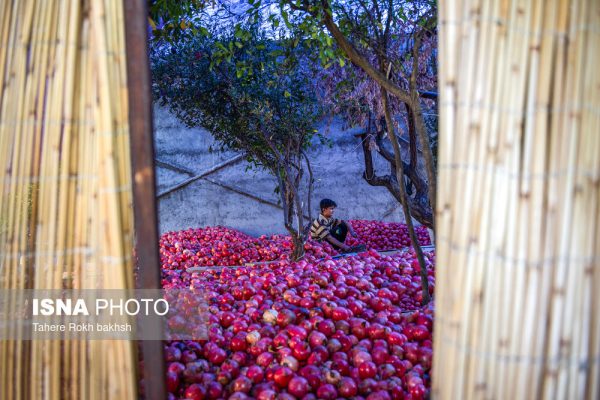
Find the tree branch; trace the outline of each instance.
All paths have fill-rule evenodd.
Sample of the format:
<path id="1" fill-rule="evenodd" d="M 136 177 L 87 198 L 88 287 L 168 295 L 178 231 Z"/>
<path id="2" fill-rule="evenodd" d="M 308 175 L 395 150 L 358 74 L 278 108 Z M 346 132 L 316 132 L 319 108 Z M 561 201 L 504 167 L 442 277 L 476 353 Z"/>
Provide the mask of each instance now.
<path id="1" fill-rule="evenodd" d="M 362 178 L 371 186 L 384 187 L 389 191 L 400 204 L 402 203 L 400 189 L 398 181 L 395 176 L 395 163 L 390 163 L 391 169 L 391 174 L 383 176 L 375 175 L 373 164 L 372 153 L 366 140 L 367 132 L 360 136 L 363 138 L 362 146 L 365 164 L 365 171 Z M 408 200 L 413 217 L 422 224 L 428 227 L 432 228 L 432 221 L 431 208 L 429 207 L 426 186 L 418 174 L 414 171 L 409 169 L 407 164 L 403 163 L 407 175 L 415 185 L 417 191 L 414 197 L 409 197 Z"/>
<path id="2" fill-rule="evenodd" d="M 421 39 L 421 34 L 416 34 L 413 50 L 413 66 L 410 83 L 411 91 L 411 101 L 406 103 L 411 106 L 414 116 L 415 125 L 418 136 L 420 140 L 426 168 L 428 181 L 429 193 L 429 199 L 433 213 L 433 225 L 435 228 L 436 193 L 436 181 L 435 168 L 433 159 L 433 155 L 423 118 L 419 95 L 416 85 L 418 70 L 418 58 Z"/>
<path id="3" fill-rule="evenodd" d="M 408 93 L 392 82 L 382 73 L 376 70 L 365 57 L 360 54 L 348 40 L 342 32 L 341 32 L 331 16 L 331 9 L 328 14 L 327 9 L 325 13 L 324 12 L 323 22 L 340 47 L 346 54 L 352 63 L 365 71 L 365 73 L 373 79 L 389 92 L 395 96 L 401 101 L 410 102 L 410 94 Z"/>
<path id="4" fill-rule="evenodd" d="M 376 139 L 376 143 L 378 147 L 378 153 L 395 168 L 396 166 L 395 160 L 393 154 L 387 150 L 384 146 L 383 139 L 381 136 L 377 136 Z"/>
<path id="5" fill-rule="evenodd" d="M 282 200 L 285 202 L 287 213 L 284 210 L 285 218 L 285 226 L 292 236 L 304 240 L 302 223 L 303 219 L 303 214 L 298 192 L 291 177 L 291 173 L 285 160 L 281 155 L 275 145 L 269 137 L 268 133 L 263 129 L 259 129 L 265 141 L 275 155 L 280 170 L 278 176 L 280 180 L 280 192 Z M 296 214 L 298 225 L 298 230 L 294 229 L 291 220 L 294 207 L 296 208 Z M 302 250 L 295 248 L 299 251 L 304 251 Z"/>
<path id="6" fill-rule="evenodd" d="M 416 169 L 417 163 L 417 139 L 414 120 L 414 116 L 412 111 L 410 107 L 405 102 L 405 107 L 407 111 L 408 130 L 409 136 L 409 141 L 410 163 L 410 169 Z"/>
<path id="7" fill-rule="evenodd" d="M 377 23 L 375 19 L 373 17 L 373 13 L 368 8 L 364 0 L 358 0 L 358 1 L 362 8 L 364 12 L 367 16 L 370 21 L 378 43 L 381 38 L 380 33 L 378 29 L 377 28 Z"/>
<path id="8" fill-rule="evenodd" d="M 400 147 L 397 139 L 395 135 L 387 91 L 382 90 L 381 96 L 383 105 L 388 133 L 392 142 L 394 149 L 395 160 L 398 167 L 395 174 L 397 179 L 402 201 L 401 202 L 404 211 L 405 219 L 409 232 L 409 234 L 413 248 L 416 253 L 420 267 L 423 301 L 423 305 L 429 304 L 430 299 L 428 277 L 426 266 L 422 250 L 416 236 L 412 219 L 410 207 L 407 194 L 403 182 L 404 172 L 399 168 L 402 164 Z"/>
<path id="9" fill-rule="evenodd" d="M 304 151 L 301 151 L 306 163 L 309 174 L 308 191 L 307 204 L 308 210 L 309 222 L 312 221 L 312 193 L 313 189 L 314 179 L 312 168 L 308 157 Z"/>
<path id="10" fill-rule="evenodd" d="M 393 9 L 393 0 L 388 0 L 388 8 L 387 13 L 388 17 L 386 23 L 386 25 L 383 36 L 386 46 L 389 41 L 389 35 L 391 24 L 392 19 L 394 14 Z"/>

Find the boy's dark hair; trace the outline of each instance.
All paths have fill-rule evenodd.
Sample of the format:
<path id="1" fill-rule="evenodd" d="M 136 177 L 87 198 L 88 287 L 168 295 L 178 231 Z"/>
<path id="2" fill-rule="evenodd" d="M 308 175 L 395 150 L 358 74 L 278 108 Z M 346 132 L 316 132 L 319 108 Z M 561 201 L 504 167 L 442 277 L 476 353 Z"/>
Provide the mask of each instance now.
<path id="1" fill-rule="evenodd" d="M 333 200 L 325 198 L 320 201 L 320 209 L 322 210 L 334 206 L 332 207 L 337 207 L 337 205 Z"/>

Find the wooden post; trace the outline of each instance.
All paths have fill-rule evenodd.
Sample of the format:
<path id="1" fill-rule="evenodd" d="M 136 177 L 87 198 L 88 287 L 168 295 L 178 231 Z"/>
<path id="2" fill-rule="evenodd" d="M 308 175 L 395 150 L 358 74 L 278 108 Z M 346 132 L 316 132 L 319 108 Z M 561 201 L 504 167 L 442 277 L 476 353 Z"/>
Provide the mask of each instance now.
<path id="1" fill-rule="evenodd" d="M 136 284 L 140 289 L 160 289 L 160 265 L 158 249 L 158 237 L 155 176 L 154 169 L 154 159 L 151 82 L 147 49 L 147 9 L 145 0 L 124 0 L 127 61 L 127 68 L 131 157 L 132 163 L 134 210 L 136 241 L 136 248 L 140 269 Z M 147 399 L 163 399 L 166 395 L 164 383 L 165 371 L 162 345 L 161 341 L 145 341 L 141 343 L 145 372 L 145 395 Z M 157 318 L 152 323 L 152 329 L 157 331 L 162 329 L 161 320 Z"/>

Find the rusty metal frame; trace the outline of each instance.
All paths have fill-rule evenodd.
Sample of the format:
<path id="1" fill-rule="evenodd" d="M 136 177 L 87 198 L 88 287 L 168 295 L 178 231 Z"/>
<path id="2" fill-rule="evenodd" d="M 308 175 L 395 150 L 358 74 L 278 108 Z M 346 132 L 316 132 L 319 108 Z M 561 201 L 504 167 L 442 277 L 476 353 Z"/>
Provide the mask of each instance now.
<path id="1" fill-rule="evenodd" d="M 151 79 L 148 54 L 147 19 L 148 13 L 146 0 L 124 0 L 126 49 L 129 110 L 130 141 L 133 187 L 133 202 L 135 225 L 137 261 L 139 265 L 139 272 L 135 287 L 142 289 L 157 289 L 161 287 L 158 235 L 154 154 Z M 166 398 L 165 382 L 165 370 L 163 354 L 163 346 L 161 341 L 142 341 L 141 347 L 144 363 L 145 399 L 157 400 Z M 151 321 L 153 329 L 157 331 L 163 329 L 160 318 Z"/>

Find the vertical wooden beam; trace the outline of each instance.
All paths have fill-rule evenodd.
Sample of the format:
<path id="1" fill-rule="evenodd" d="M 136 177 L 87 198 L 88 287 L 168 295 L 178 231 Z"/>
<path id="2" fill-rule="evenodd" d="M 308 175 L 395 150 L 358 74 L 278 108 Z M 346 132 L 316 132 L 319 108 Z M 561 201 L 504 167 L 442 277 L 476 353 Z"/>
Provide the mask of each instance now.
<path id="1" fill-rule="evenodd" d="M 137 278 L 136 286 L 141 289 L 159 289 L 161 280 L 158 247 L 158 236 L 154 158 L 151 80 L 147 47 L 147 11 L 146 0 L 124 0 L 127 61 L 130 137 L 133 183 L 133 190 L 136 248 L 139 266 L 139 274 Z M 142 352 L 144 361 L 145 383 L 145 397 L 151 400 L 165 399 L 166 395 L 164 383 L 165 371 L 162 345 L 161 341 L 147 341 L 142 342 Z M 156 332 L 162 329 L 160 318 L 156 318 L 152 323 L 152 329 Z"/>

